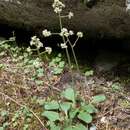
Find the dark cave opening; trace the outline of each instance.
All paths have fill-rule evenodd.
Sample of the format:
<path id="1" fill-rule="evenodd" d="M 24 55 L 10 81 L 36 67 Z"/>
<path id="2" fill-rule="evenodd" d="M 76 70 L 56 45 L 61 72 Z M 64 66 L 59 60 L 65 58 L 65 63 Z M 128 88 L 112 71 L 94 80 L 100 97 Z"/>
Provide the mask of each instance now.
<path id="1" fill-rule="evenodd" d="M 93 67 L 97 70 L 104 70 L 106 69 L 108 71 L 113 69 L 111 68 L 116 68 L 120 69 L 120 65 L 121 66 L 127 65 L 126 70 L 129 75 L 130 73 L 130 39 L 128 38 L 123 38 L 125 39 L 119 38 L 104 38 L 100 39 L 96 38 L 83 38 L 79 40 L 76 47 L 75 46 L 75 51 L 80 65 L 83 66 L 89 65 Z M 37 35 L 40 36 L 39 34 L 35 34 L 35 32 L 33 31 L 23 29 L 13 29 L 6 25 L 4 25 L 0 27 L 0 37 L 4 37 L 8 39 L 10 37 L 12 37 L 12 32 L 15 30 L 16 40 L 19 46 L 25 46 L 25 47 L 29 46 L 29 44 L 30 40 L 33 35 Z M 45 46 L 51 46 L 56 53 L 58 52 L 62 52 L 62 48 L 61 50 L 60 47 L 57 46 L 57 43 L 60 43 L 61 39 L 60 41 L 59 37 L 55 37 L 45 38 L 41 37 L 40 39 L 42 40 Z M 73 42 L 75 38 L 72 38 L 72 40 Z M 110 69 L 109 67 L 110 65 Z"/>

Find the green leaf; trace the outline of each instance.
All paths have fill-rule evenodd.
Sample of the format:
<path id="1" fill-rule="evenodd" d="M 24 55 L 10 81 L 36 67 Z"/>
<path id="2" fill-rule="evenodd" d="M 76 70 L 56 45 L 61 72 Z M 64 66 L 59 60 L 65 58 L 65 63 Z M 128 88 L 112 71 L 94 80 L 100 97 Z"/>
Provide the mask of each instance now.
<path id="1" fill-rule="evenodd" d="M 81 124 L 77 124 L 76 126 L 69 126 L 63 129 L 64 130 L 88 130 L 85 126 Z"/>
<path id="2" fill-rule="evenodd" d="M 69 126 L 63 129 L 64 130 L 73 130 L 73 126 Z"/>
<path id="3" fill-rule="evenodd" d="M 58 57 L 62 57 L 62 54 L 60 53 L 59 52 Z"/>
<path id="4" fill-rule="evenodd" d="M 43 116 L 47 118 L 52 122 L 58 120 L 60 120 L 59 113 L 51 111 L 46 111 L 42 113 L 42 117 Z"/>
<path id="5" fill-rule="evenodd" d="M 54 61 L 53 61 L 49 63 L 49 67 L 51 67 L 55 66 L 55 65 Z"/>
<path id="6" fill-rule="evenodd" d="M 0 130 L 4 130 L 4 127 L 0 127 Z"/>
<path id="7" fill-rule="evenodd" d="M 28 130 L 29 129 L 29 125 L 28 124 L 24 124 L 23 130 Z"/>
<path id="8" fill-rule="evenodd" d="M 100 95 L 94 96 L 92 100 L 92 102 L 97 103 L 98 103 L 102 102 L 106 100 L 106 96 L 102 94 Z"/>
<path id="9" fill-rule="evenodd" d="M 112 84 L 112 90 L 115 91 L 120 91 L 121 89 L 121 85 L 119 83 L 116 83 Z"/>
<path id="10" fill-rule="evenodd" d="M 91 123 L 92 121 L 92 117 L 89 113 L 85 112 L 80 112 L 78 116 L 78 118 L 87 123 Z"/>
<path id="11" fill-rule="evenodd" d="M 10 123 L 6 122 L 3 124 L 3 128 L 7 129 L 6 128 L 10 125 L 8 124 Z"/>
<path id="12" fill-rule="evenodd" d="M 50 101 L 52 102 L 45 103 L 44 108 L 47 110 L 55 110 L 59 109 L 59 103 L 56 101 Z"/>
<path id="13" fill-rule="evenodd" d="M 67 113 L 71 106 L 71 103 L 67 102 L 63 102 L 65 103 L 60 104 L 61 109 L 64 111 L 67 116 Z"/>
<path id="14" fill-rule="evenodd" d="M 44 76 L 44 70 L 41 68 L 40 67 L 37 71 L 37 76 L 40 77 Z"/>
<path id="15" fill-rule="evenodd" d="M 61 127 L 60 126 L 56 126 L 54 122 L 50 122 L 50 126 L 51 130 L 61 130 Z"/>
<path id="16" fill-rule="evenodd" d="M 61 68 L 64 68 L 65 62 L 63 61 L 61 61 L 58 66 Z"/>
<path id="17" fill-rule="evenodd" d="M 93 70 L 90 70 L 85 72 L 85 76 L 91 76 L 95 73 L 94 72 Z"/>
<path id="18" fill-rule="evenodd" d="M 71 112 L 70 110 L 69 115 L 70 119 L 71 119 L 75 118 L 76 114 L 80 111 L 79 110 L 78 108 L 74 109 L 71 109 Z"/>
<path id="19" fill-rule="evenodd" d="M 75 94 L 73 89 L 72 88 L 68 88 L 61 94 L 63 94 L 63 98 L 64 97 L 68 100 L 72 101 L 74 104 L 75 100 Z"/>
<path id="20" fill-rule="evenodd" d="M 52 128 L 50 129 L 52 130 L 61 130 L 61 127 L 60 126 L 56 126 Z"/>
<path id="21" fill-rule="evenodd" d="M 37 99 L 36 102 L 41 106 L 43 106 L 45 102 L 45 100 L 43 99 Z"/>
<path id="22" fill-rule="evenodd" d="M 92 113 L 96 113 L 97 111 L 97 109 L 91 104 L 89 104 L 84 106 L 83 105 L 82 109 L 91 114 Z"/>
<path id="23" fill-rule="evenodd" d="M 63 69 L 56 67 L 55 67 L 53 71 L 53 72 L 55 75 L 60 74 L 62 73 Z"/>
<path id="24" fill-rule="evenodd" d="M 81 124 L 77 124 L 73 129 L 74 130 L 88 130 L 86 126 L 85 128 L 85 126 Z"/>
<path id="25" fill-rule="evenodd" d="M 55 63 L 56 61 L 57 63 L 61 61 L 61 58 L 60 57 L 56 57 L 55 59 Z"/>
<path id="26" fill-rule="evenodd" d="M 6 66 L 4 64 L 0 64 L 0 69 L 2 69 Z"/>
<path id="27" fill-rule="evenodd" d="M 1 111 L 1 116 L 4 117 L 8 116 L 8 111 L 4 110 Z"/>

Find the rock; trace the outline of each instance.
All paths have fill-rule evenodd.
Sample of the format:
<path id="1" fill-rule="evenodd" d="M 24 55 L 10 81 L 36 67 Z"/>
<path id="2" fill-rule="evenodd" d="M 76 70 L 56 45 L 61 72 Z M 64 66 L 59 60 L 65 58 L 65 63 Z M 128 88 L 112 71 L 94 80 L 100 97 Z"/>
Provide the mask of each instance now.
<path id="1" fill-rule="evenodd" d="M 105 39 L 118 38 L 122 39 L 126 38 L 130 38 L 130 15 L 126 13 L 125 1 L 123 0 L 98 0 L 95 5 L 90 8 L 89 8 L 83 4 L 80 0 L 73 0 L 67 1 L 69 0 L 63 0 L 66 4 L 67 8 L 66 10 L 67 12 L 71 10 L 75 15 L 75 17 L 70 20 L 67 19 L 63 21 L 64 25 L 64 27 L 67 27 L 75 31 L 80 31 L 84 32 L 85 39 L 100 39 L 104 38 Z M 59 22 L 53 10 L 51 5 L 52 5 L 53 0 L 18 0 L 15 2 L 16 0 L 11 0 L 12 2 L 1 0 L 0 3 L 0 33 L 9 37 L 11 35 L 12 31 L 15 31 L 18 39 L 26 40 L 30 40 L 30 36 L 38 34 L 37 35 L 41 36 L 41 34 L 42 30 L 46 28 L 54 32 L 60 31 L 59 30 Z"/>
<path id="2" fill-rule="evenodd" d="M 94 66 L 97 72 L 105 72 L 112 71 L 113 68 L 117 66 L 120 62 L 121 58 L 120 60 L 120 54 L 118 53 L 103 51 L 99 51 L 97 56 L 94 62 Z"/>

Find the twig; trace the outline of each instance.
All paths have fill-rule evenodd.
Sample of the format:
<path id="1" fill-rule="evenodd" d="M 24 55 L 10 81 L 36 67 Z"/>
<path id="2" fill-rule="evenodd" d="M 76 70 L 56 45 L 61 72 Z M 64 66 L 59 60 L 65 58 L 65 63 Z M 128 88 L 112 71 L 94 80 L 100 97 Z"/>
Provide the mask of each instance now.
<path id="1" fill-rule="evenodd" d="M 28 106 L 24 105 L 23 105 L 18 102 L 14 99 L 2 92 L 0 92 L 0 96 L 1 95 L 7 98 L 19 106 L 24 108 Z M 44 129 L 44 130 L 48 130 L 45 126 L 41 120 L 37 115 L 38 114 L 34 113 L 34 111 L 30 109 L 29 110 L 39 122 L 42 126 Z"/>
<path id="2" fill-rule="evenodd" d="M 107 112 L 103 114 L 98 116 L 98 118 L 100 118 L 104 116 L 105 116 L 111 112 L 116 110 L 121 108 L 119 107 L 117 107 L 109 111 L 107 111 Z"/>

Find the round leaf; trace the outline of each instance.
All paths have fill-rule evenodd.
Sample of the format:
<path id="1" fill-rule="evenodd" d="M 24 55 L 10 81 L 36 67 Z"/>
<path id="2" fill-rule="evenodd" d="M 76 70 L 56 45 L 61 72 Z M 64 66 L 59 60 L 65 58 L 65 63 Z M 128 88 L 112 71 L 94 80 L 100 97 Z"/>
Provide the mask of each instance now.
<path id="1" fill-rule="evenodd" d="M 92 117 L 89 113 L 85 112 L 81 112 L 80 114 L 79 112 L 78 118 L 87 123 L 91 123 L 92 121 Z"/>
<path id="2" fill-rule="evenodd" d="M 71 119 L 75 118 L 76 114 L 80 111 L 79 110 L 78 108 L 72 110 L 71 108 L 71 112 L 70 110 L 69 115 L 70 119 Z"/>
<path id="3" fill-rule="evenodd" d="M 43 116 L 47 118 L 51 121 L 53 121 L 60 120 L 59 113 L 50 111 L 46 111 L 42 113 L 42 117 Z"/>
<path id="4" fill-rule="evenodd" d="M 77 124 L 73 129 L 74 130 L 88 130 L 86 126 L 85 128 L 85 126 L 81 124 Z"/>
<path id="5" fill-rule="evenodd" d="M 67 111 L 70 109 L 71 105 L 71 104 L 67 102 L 63 102 L 65 103 L 60 104 L 61 109 L 67 114 Z"/>
<path id="6" fill-rule="evenodd" d="M 63 92 L 63 96 L 67 99 L 73 102 L 74 104 L 75 100 L 75 94 L 73 89 L 72 88 L 68 88 Z"/>
<path id="7" fill-rule="evenodd" d="M 56 126 L 54 122 L 50 122 L 50 126 L 51 130 L 61 130 L 61 127 L 60 126 Z"/>
<path id="8" fill-rule="evenodd" d="M 64 130 L 73 130 L 73 126 L 69 126 L 63 129 Z"/>
<path id="9" fill-rule="evenodd" d="M 59 109 L 59 105 L 57 101 L 53 101 L 46 103 L 44 107 L 46 110 L 55 110 Z"/>
<path id="10" fill-rule="evenodd" d="M 106 100 L 106 96 L 104 95 L 96 95 L 98 96 L 94 96 L 92 102 L 97 103 L 98 103 L 102 102 Z"/>
<path id="11" fill-rule="evenodd" d="M 91 76 L 94 74 L 94 71 L 92 70 L 87 71 L 85 72 L 85 76 L 88 76 L 86 77 Z"/>
<path id="12" fill-rule="evenodd" d="M 90 104 L 83 106 L 83 108 L 82 109 L 89 113 L 96 113 L 97 111 L 97 109 L 91 104 Z"/>

